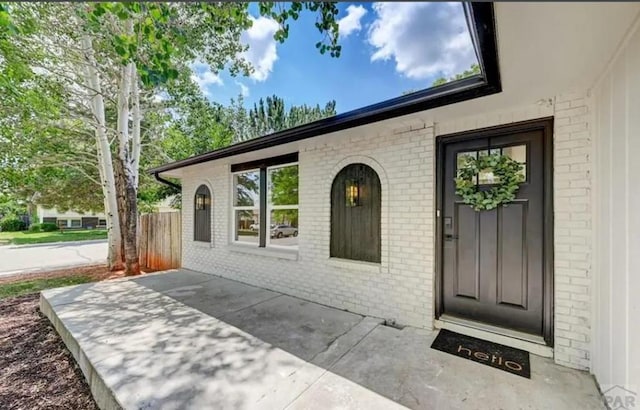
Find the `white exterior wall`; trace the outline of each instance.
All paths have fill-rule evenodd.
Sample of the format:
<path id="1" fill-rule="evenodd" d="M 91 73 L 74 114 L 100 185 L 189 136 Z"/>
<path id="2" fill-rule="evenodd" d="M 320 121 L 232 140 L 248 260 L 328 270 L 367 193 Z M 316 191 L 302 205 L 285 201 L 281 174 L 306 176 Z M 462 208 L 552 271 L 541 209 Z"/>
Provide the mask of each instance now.
<path id="1" fill-rule="evenodd" d="M 590 367 L 591 341 L 592 216 L 591 195 L 591 130 L 592 114 L 591 101 L 585 93 L 568 93 L 549 98 L 547 102 L 499 112 L 486 113 L 434 125 L 404 126 L 393 131 L 376 133 L 374 127 L 369 126 L 303 141 L 299 151 L 300 223 L 299 250 L 296 261 L 265 255 L 266 251 L 256 248 L 250 255 L 231 245 L 231 179 L 229 165 L 217 161 L 186 168 L 183 180 L 184 210 L 193 209 L 193 196 L 200 183 L 207 183 L 213 192 L 213 245 L 193 242 L 193 216 L 191 212 L 183 212 L 183 267 L 213 273 L 358 313 L 394 319 L 403 324 L 432 328 L 434 315 L 435 191 L 434 162 L 435 136 L 546 117 L 554 116 L 555 338 L 554 356 L 557 363 L 586 370 Z M 382 262 L 379 267 L 355 262 L 334 261 L 329 258 L 330 213 L 330 189 L 333 178 L 342 167 L 353 162 L 367 163 L 379 173 L 382 187 Z"/>
<path id="2" fill-rule="evenodd" d="M 231 231 L 231 179 L 229 165 L 209 163 L 189 168 L 183 180 L 183 209 L 192 210 L 195 191 L 202 182 L 208 184 L 212 192 L 213 208 L 213 245 L 193 242 L 193 212 L 183 211 L 183 267 L 212 273 L 358 313 L 396 320 L 403 324 L 430 328 L 433 322 L 434 200 L 434 143 L 433 127 L 423 125 L 415 129 L 405 128 L 376 134 L 375 127 L 365 127 L 304 141 L 299 150 L 299 248 L 297 260 L 290 260 L 291 255 L 282 253 L 267 255 L 268 250 L 230 245 Z M 355 162 L 366 163 L 376 170 L 381 180 L 382 196 L 381 222 L 382 252 L 380 265 L 329 259 L 330 219 L 330 191 L 333 178 L 343 166 Z"/>
<path id="3" fill-rule="evenodd" d="M 638 394 L 640 389 L 640 193 L 640 28 L 631 34 L 594 90 L 597 116 L 596 147 L 597 168 L 595 173 L 597 218 L 595 241 L 597 250 L 596 261 L 597 277 L 594 293 L 594 348 L 593 371 L 604 390 L 610 385 L 619 385 Z"/>

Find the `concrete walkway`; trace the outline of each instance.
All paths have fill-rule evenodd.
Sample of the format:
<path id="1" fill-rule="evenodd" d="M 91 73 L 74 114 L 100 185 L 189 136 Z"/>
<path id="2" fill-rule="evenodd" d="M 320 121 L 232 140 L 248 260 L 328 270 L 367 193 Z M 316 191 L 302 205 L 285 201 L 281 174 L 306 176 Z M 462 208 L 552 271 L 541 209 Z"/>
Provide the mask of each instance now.
<path id="1" fill-rule="evenodd" d="M 181 270 L 126 280 L 118 280 L 43 291 L 40 308 L 50 319 L 80 365 L 101 408 L 152 409 L 285 409 L 390 409 L 406 407 L 420 409 L 550 409 L 599 409 L 603 407 L 593 379 L 588 374 L 557 366 L 551 360 L 531 356 L 532 378 L 527 379 L 434 350 L 429 347 L 436 333 L 408 327 L 402 330 L 381 325 L 380 320 L 342 311 L 203 273 Z"/>
<path id="2" fill-rule="evenodd" d="M 101 263 L 106 263 L 108 249 L 106 240 L 91 240 L 87 241 L 64 242 L 24 245 L 12 245 L 0 246 L 0 276 L 5 276 L 67 267 Z"/>

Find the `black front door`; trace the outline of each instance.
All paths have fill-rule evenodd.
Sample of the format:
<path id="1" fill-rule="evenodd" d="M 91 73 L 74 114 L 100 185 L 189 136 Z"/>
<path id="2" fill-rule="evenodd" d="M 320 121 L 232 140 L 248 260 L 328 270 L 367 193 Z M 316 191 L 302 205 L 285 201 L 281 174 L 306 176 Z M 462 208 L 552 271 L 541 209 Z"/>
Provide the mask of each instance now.
<path id="1" fill-rule="evenodd" d="M 545 231 L 546 227 L 545 196 L 545 166 L 549 166 L 545 157 L 545 139 L 549 128 L 512 128 L 508 132 L 497 130 L 468 135 L 462 138 L 443 138 L 440 146 L 441 174 L 441 264 L 442 273 L 440 313 L 536 335 L 544 335 L 545 329 L 545 277 Z M 464 162 L 465 156 L 487 155 L 492 153 L 502 153 L 522 163 L 525 180 L 520 186 L 515 201 L 489 211 L 475 211 L 456 195 L 455 180 L 458 166 Z M 497 182 L 488 169 L 477 176 L 478 189 L 489 189 Z"/>

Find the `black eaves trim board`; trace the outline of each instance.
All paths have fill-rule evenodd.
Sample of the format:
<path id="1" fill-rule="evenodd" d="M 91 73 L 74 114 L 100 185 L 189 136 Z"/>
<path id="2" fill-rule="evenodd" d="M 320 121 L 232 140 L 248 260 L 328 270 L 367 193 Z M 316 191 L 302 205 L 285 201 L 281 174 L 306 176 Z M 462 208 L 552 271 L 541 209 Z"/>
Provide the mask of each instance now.
<path id="1" fill-rule="evenodd" d="M 482 74 L 412 93 L 337 115 L 240 143 L 151 169 L 147 172 L 154 175 L 158 181 L 175 187 L 177 185 L 159 177 L 160 173 L 188 166 L 280 145 L 393 118 L 501 92 L 501 85 L 498 61 L 493 3 L 472 2 L 474 3 L 463 3 L 473 43 L 475 47 Z"/>

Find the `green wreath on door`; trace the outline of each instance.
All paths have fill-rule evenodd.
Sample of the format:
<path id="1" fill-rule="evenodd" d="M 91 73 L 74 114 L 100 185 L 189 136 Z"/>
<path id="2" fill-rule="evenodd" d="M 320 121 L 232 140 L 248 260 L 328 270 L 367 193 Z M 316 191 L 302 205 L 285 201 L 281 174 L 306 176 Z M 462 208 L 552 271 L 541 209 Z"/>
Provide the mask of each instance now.
<path id="1" fill-rule="evenodd" d="M 476 211 L 490 210 L 512 202 L 515 198 L 520 185 L 525 179 L 522 173 L 523 165 L 506 155 L 496 154 L 475 157 L 467 156 L 465 162 L 459 167 L 456 179 L 456 194 L 462 197 L 464 203 L 469 205 Z M 491 184 L 491 188 L 480 190 L 476 182 L 476 178 L 480 171 L 492 170 L 494 176 L 500 178 L 496 184 Z"/>

